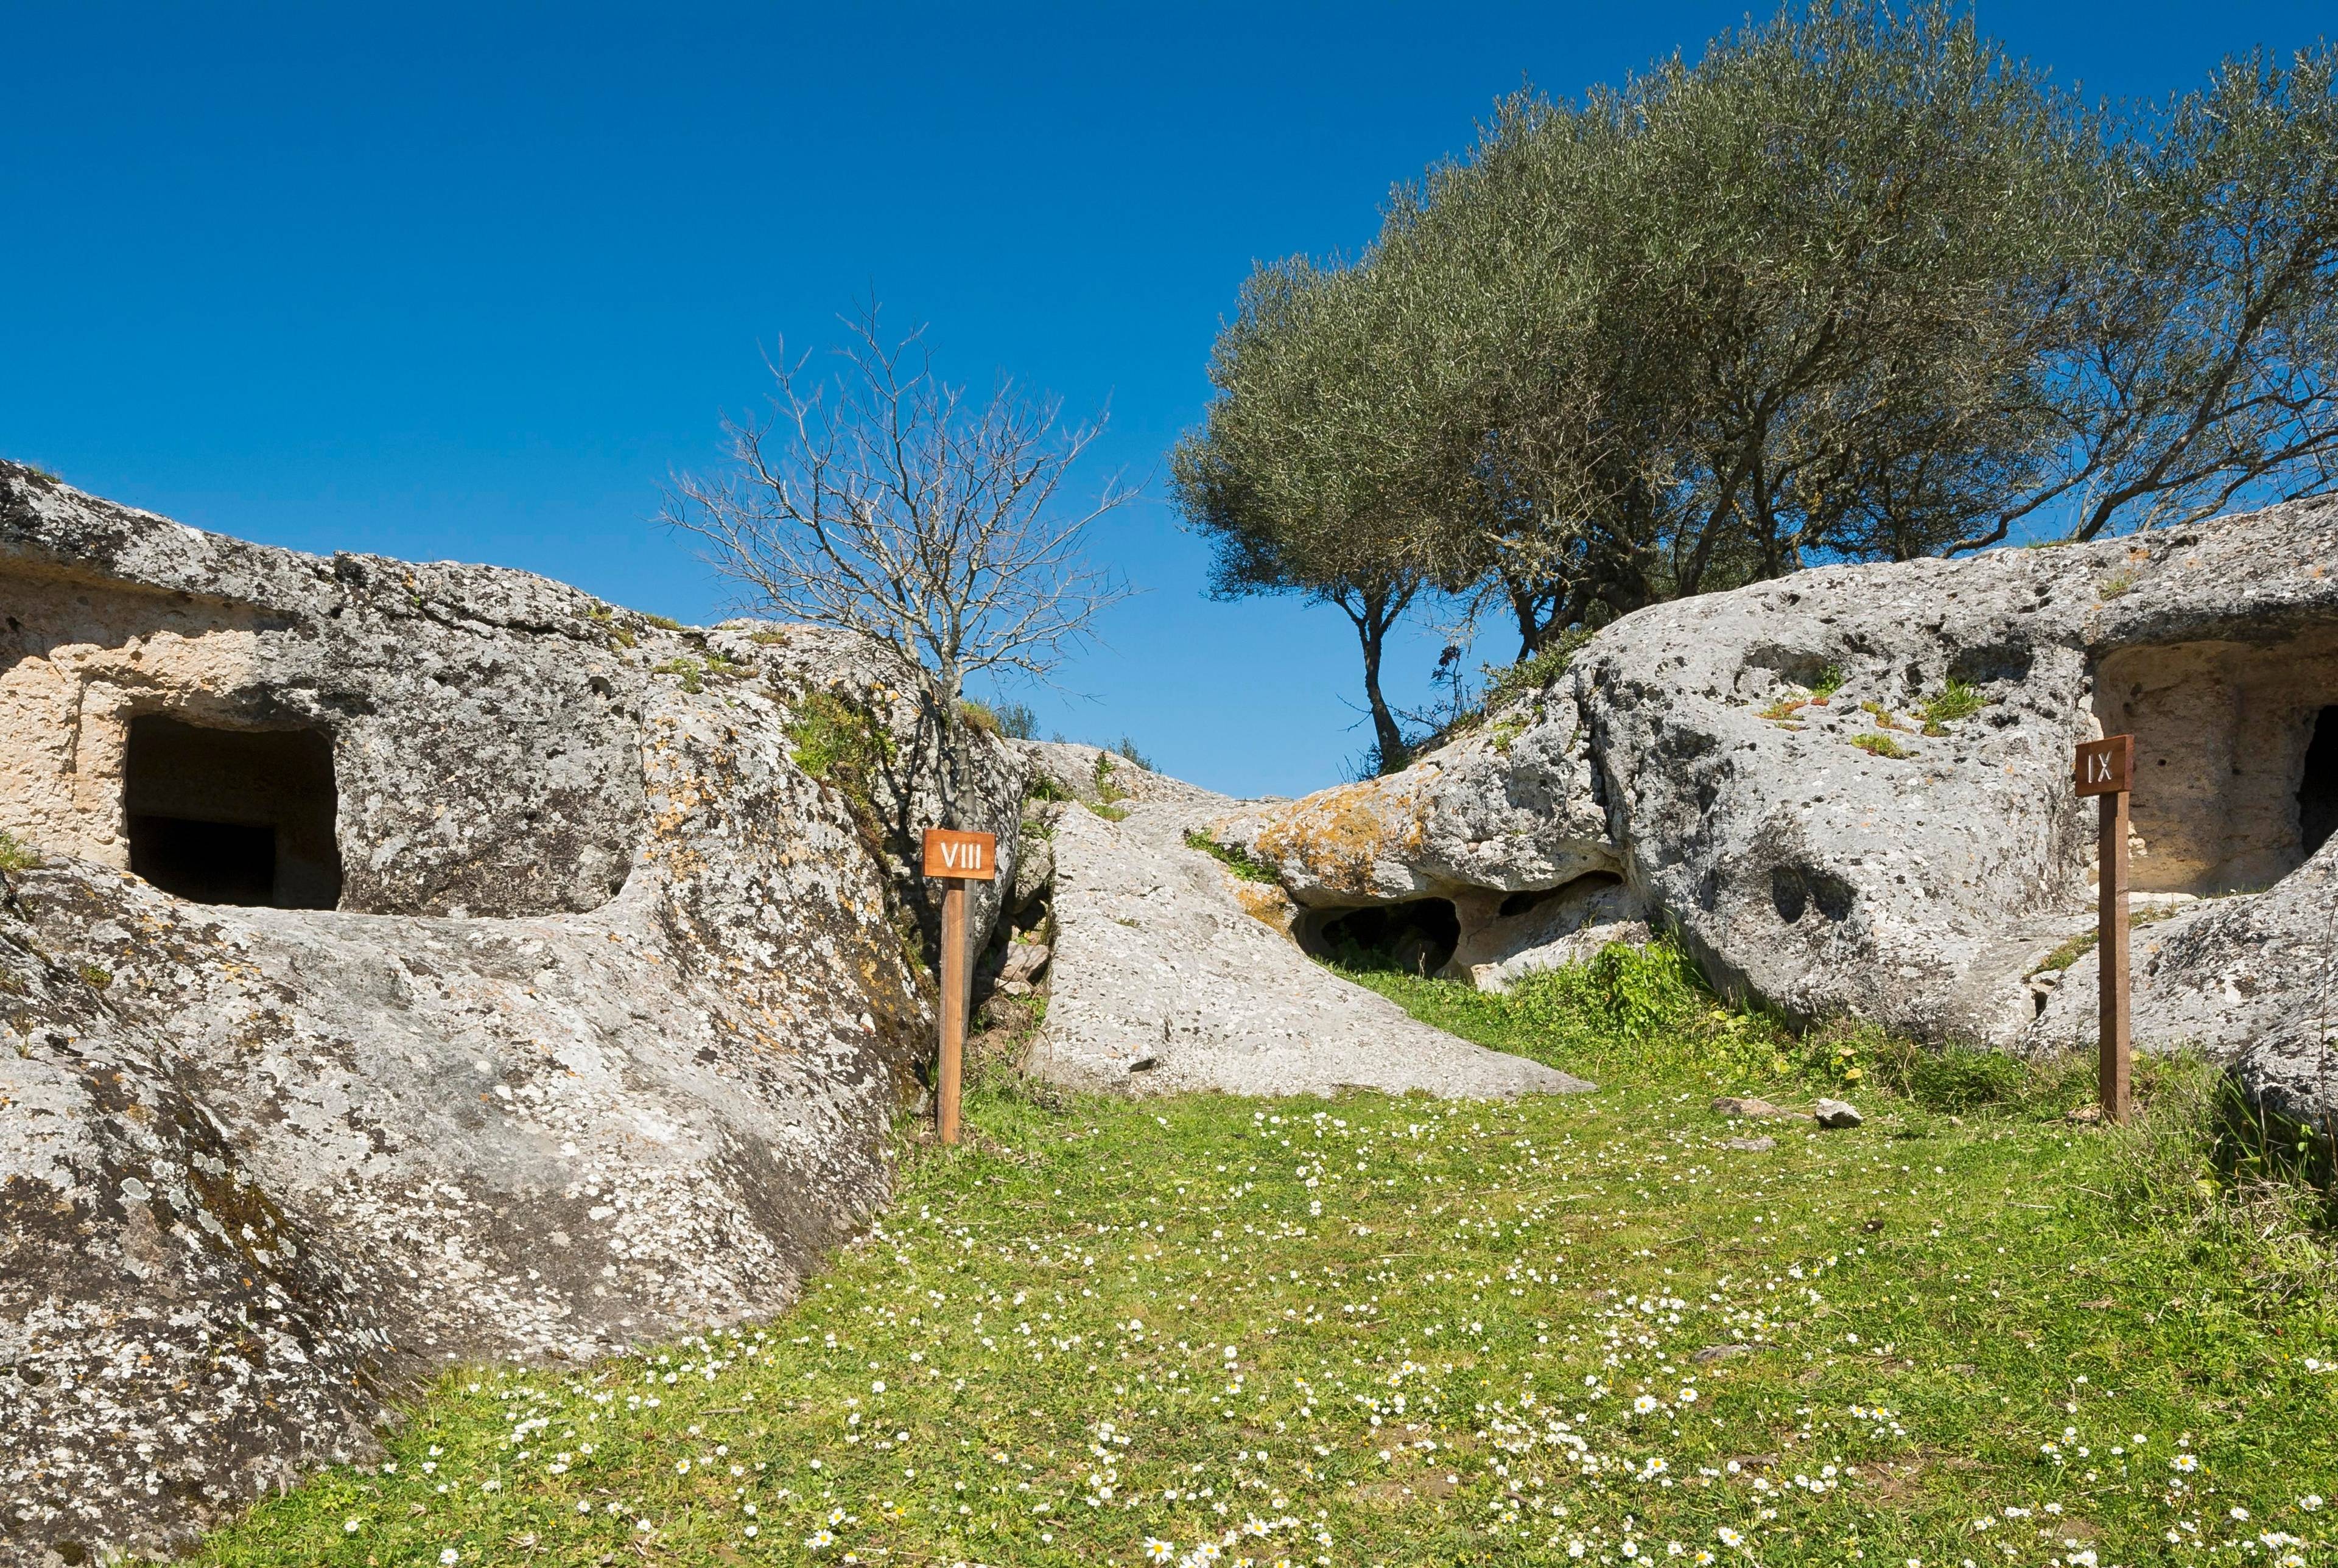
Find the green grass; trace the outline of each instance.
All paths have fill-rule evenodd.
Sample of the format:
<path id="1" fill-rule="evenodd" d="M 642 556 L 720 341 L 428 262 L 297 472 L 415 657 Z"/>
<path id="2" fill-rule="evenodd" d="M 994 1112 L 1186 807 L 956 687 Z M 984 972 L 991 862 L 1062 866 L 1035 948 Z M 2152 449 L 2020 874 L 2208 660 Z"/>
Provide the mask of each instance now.
<path id="1" fill-rule="evenodd" d="M 0 831 L 0 874 L 14 874 L 38 867 L 42 862 L 38 852 L 5 831 Z"/>
<path id="2" fill-rule="evenodd" d="M 1040 1092 L 995 1072 L 972 1084 L 964 1147 L 908 1148 L 894 1208 L 782 1317 L 589 1367 L 480 1367 L 448 1372 L 418 1400 L 380 1468 L 337 1467 L 209 1540 L 200 1560 L 215 1564 L 673 1563 L 1137 1564 L 1150 1549 L 1194 1564 L 1525 1563 L 1690 1562 L 2091 1564 L 2328 1562 L 2338 1477 L 2338 1328 L 2329 1251 L 2286 1187 L 2223 1183 L 2205 1154 L 2210 1077 L 2194 1063 L 2145 1063 L 2142 1120 L 2127 1130 L 2074 1127 L 2061 1113 L 2085 1094 L 2084 1065 L 1927 1055 L 1858 1030 L 1796 1039 L 1765 1019 L 1720 1007 L 1663 948 L 1529 982 L 1509 999 L 1395 974 L 1356 976 L 1432 1023 L 1595 1077 L 1598 1093 L 1491 1104 L 1357 1094 L 1334 1101 L 1093 1100 Z M 1710 1097 L 1747 1091 L 1791 1106 L 1850 1082 L 1869 1120 L 1856 1131 L 1724 1122 Z"/>
<path id="3" fill-rule="evenodd" d="M 1879 730 L 1860 733 L 1852 738 L 1851 744 L 1875 757 L 1891 760 L 1906 760 L 1911 754 L 1889 734 Z"/>
<path id="4" fill-rule="evenodd" d="M 1924 700 L 1918 709 L 1925 721 L 1926 734 L 1939 734 L 1945 724 L 1968 718 L 1979 711 L 1987 701 L 1978 690 L 1952 676 L 1946 682 L 1941 691 Z"/>
<path id="5" fill-rule="evenodd" d="M 1187 831 L 1184 839 L 1188 847 L 1211 856 L 1221 862 L 1231 873 L 1240 879 L 1265 884 L 1280 884 L 1280 877 L 1273 867 L 1253 858 L 1240 847 L 1220 844 L 1201 828 Z"/>

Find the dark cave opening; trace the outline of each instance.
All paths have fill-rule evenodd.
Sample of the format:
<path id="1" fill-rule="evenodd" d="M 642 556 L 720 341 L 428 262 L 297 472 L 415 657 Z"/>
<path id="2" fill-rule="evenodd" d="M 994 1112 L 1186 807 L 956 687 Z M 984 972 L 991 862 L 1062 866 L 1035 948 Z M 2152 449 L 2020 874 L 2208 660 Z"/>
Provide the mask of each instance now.
<path id="1" fill-rule="evenodd" d="M 1441 898 L 1424 898 L 1391 905 L 1348 910 L 1318 911 L 1302 921 L 1297 932 L 1302 948 L 1311 955 L 1351 968 L 1394 971 L 1422 975 L 1435 975 L 1451 958 L 1460 936 L 1459 918 L 1451 901 Z"/>
<path id="2" fill-rule="evenodd" d="M 2338 829 L 2338 704 L 2321 707 L 2304 758 L 2302 777 L 2296 797 L 2304 856 L 2312 857 Z"/>
<path id="3" fill-rule="evenodd" d="M 162 715 L 141 715 L 129 724 L 123 784 L 132 871 L 165 892 L 198 903 L 319 909 L 337 907 L 341 893 L 341 867 L 335 831 L 337 799 L 330 735 L 314 729 L 246 730 L 201 727 Z"/>

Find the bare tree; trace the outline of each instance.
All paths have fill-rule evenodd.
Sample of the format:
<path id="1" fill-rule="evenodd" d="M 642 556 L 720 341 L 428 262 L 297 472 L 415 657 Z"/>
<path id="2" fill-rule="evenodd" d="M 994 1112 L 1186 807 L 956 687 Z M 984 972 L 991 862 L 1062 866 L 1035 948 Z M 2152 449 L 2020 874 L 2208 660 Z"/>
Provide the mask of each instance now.
<path id="1" fill-rule="evenodd" d="M 1105 415 L 1075 426 L 1063 423 L 1059 398 L 1031 396 L 1004 376 L 983 400 L 939 378 L 921 328 L 889 342 L 872 300 L 850 316 L 842 368 L 832 380 L 805 374 L 810 356 L 769 360 L 778 388 L 764 420 L 723 420 L 732 468 L 713 478 L 677 475 L 660 514 L 663 523 L 706 541 L 709 564 L 742 587 L 743 606 L 779 616 L 844 628 L 872 638 L 932 673 L 955 796 L 963 755 L 959 707 L 968 676 L 979 671 L 1009 671 L 1042 680 L 1090 635 L 1099 612 L 1131 590 L 1083 556 L 1088 529 L 1141 493 L 1110 477 L 1093 500 L 1066 501 L 1068 474 L 1105 429 Z"/>

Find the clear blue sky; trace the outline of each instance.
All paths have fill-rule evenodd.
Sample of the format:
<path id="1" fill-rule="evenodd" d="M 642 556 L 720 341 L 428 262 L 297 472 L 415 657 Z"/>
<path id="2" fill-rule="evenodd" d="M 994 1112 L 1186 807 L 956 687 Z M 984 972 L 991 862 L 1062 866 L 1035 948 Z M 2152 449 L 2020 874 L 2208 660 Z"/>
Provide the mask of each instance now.
<path id="1" fill-rule="evenodd" d="M 953 377 L 983 381 L 1002 368 L 1085 408 L 1112 405 L 1108 462 L 1144 473 L 1203 408 L 1209 342 L 1252 260 L 1361 245 L 1388 186 L 1469 145 L 1475 119 L 1522 79 L 1567 93 L 1700 43 L 1744 10 L 1713 4 L 1279 5 L 548 6 L 17 5 L 9 8 L 0 120 L 0 455 L 44 463 L 80 486 L 213 529 L 298 547 L 495 562 L 546 573 L 621 603 L 698 622 L 719 617 L 724 594 L 683 544 L 647 525 L 668 471 L 713 462 L 719 414 L 761 397 L 760 343 L 826 341 L 835 311 L 872 284 L 897 321 L 927 320 Z M 1124 515 L 1098 544 L 1146 593 L 1111 613 L 1107 642 L 1028 698 L 1047 727 L 1097 740 L 1128 733 L 1169 770 L 1233 792 L 1300 792 L 1335 779 L 1361 747 L 1352 635 L 1337 612 L 1203 598 L 1203 553 L 1158 503 Z M 1987 5 L 1982 24 L 2093 93 L 2158 94 L 2192 84 L 2225 52 L 2298 44 L 2333 25 L 2326 0 L 2231 0 L 2219 4 Z M 1436 644 L 1408 648 L 1396 684 L 1417 697 Z"/>

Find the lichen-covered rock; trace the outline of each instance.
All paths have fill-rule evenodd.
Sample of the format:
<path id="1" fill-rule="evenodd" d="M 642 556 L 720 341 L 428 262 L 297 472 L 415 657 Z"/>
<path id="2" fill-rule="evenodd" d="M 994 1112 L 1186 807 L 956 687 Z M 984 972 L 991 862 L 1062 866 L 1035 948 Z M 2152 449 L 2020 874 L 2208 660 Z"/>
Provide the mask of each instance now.
<path id="1" fill-rule="evenodd" d="M 2196 929 L 2205 950 L 2166 960 L 2171 983 L 2204 997 L 2243 971 L 2268 992 L 2245 1031 L 2195 1031 L 2261 1086 L 2320 1081 L 2290 1063 L 2321 1061 L 2319 1045 L 2252 1056 L 2279 1007 L 2311 1008 L 2304 980 L 2318 948 L 2303 916 L 2318 895 L 2299 867 L 2338 821 L 2338 505 L 2324 499 L 2095 544 L 1996 552 L 1974 559 L 1815 569 L 1739 591 L 1655 606 L 1616 622 L 1584 646 L 1549 689 L 1393 778 L 1334 789 L 1215 824 L 1212 831 L 1274 867 L 1300 902 L 1326 907 L 1449 899 L 1483 967 L 1506 895 L 1615 869 L 1639 914 L 1675 929 L 1716 982 L 1809 1018 L 1851 1014 L 1920 1037 L 2019 1048 L 2033 1043 L 2043 993 L 2028 980 L 2056 946 L 2089 926 L 2095 808 L 2070 788 L 2074 743 L 2105 732 L 2137 735 L 2133 885 L 2146 894 L 2258 896 L 2263 914 L 2206 910 L 2148 933 L 2173 956 Z M 2260 918 L 2288 933 L 2297 963 L 2257 964 L 2241 953 Z M 2091 987 L 2074 971 L 2055 1008 L 2091 1005 Z M 2081 1032 L 2056 1013 L 2057 1039 Z"/>
<path id="2" fill-rule="evenodd" d="M 1249 1094 L 1329 1094 L 1353 1088 L 1473 1097 L 1586 1091 L 1593 1085 L 1537 1063 L 1482 1048 L 1417 1022 L 1392 1003 L 1330 972 L 1237 900 L 1239 883 L 1212 858 L 1185 845 L 1184 835 L 1230 803 L 1222 799 L 1197 806 L 1164 801 L 1133 806 L 1119 822 L 1076 807 L 1055 824 L 1056 935 L 1046 1023 L 1025 1063 L 1036 1077 L 1077 1088 L 1126 1093 L 1206 1091 Z"/>
<path id="3" fill-rule="evenodd" d="M 855 638 L 803 627 L 669 628 L 546 581 L 496 569 L 308 556 L 197 533 L 0 465 L 1 828 L 40 853 L 0 893 L 0 1561 L 42 1562 L 50 1551 L 160 1553 L 303 1467 L 366 1450 L 388 1387 L 453 1358 L 576 1357 L 784 1305 L 820 1251 L 850 1234 L 886 1193 L 889 1120 L 915 1095 L 931 1042 L 930 898 L 909 857 L 916 829 L 945 812 L 936 704 L 919 677 Z M 264 810 L 322 809 L 339 877 L 333 907 L 274 907 L 262 874 L 231 905 L 172 896 L 135 873 L 234 879 L 220 858 L 270 846 L 202 773 L 208 736 L 229 769 L 249 736 L 321 736 L 326 796 Z M 1000 836 L 1008 887 L 1027 764 L 1011 747 L 974 738 L 957 818 Z M 280 873 L 304 850 L 285 818 L 273 826 Z M 998 908 L 995 887 L 975 906 L 977 943 Z"/>
<path id="4" fill-rule="evenodd" d="M 1214 838 L 1276 867 L 1291 895 L 1303 906 L 1342 907 L 1479 890 L 1510 893 L 1557 887 L 1588 874 L 1616 874 L 1622 866 L 1606 818 L 1603 779 L 1593 766 L 1579 709 L 1569 692 L 1554 690 L 1532 694 L 1515 710 L 1396 774 L 1328 789 L 1294 802 L 1267 802 L 1212 824 Z"/>

